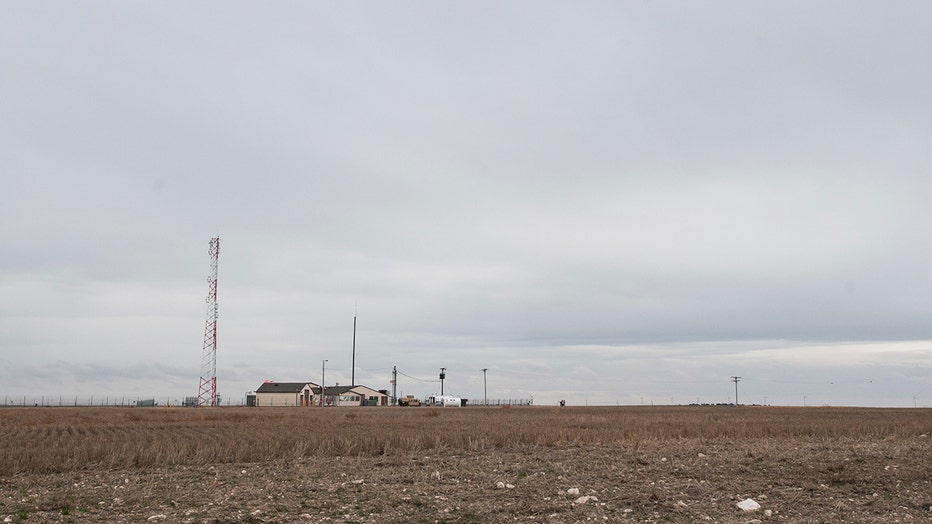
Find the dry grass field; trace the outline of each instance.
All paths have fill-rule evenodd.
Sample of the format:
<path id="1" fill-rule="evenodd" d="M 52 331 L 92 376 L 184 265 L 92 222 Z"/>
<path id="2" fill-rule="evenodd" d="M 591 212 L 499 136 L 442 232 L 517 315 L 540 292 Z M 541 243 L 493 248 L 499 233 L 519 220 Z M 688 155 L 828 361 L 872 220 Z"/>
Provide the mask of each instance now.
<path id="1" fill-rule="evenodd" d="M 932 410 L 902 409 L 734 407 L 683 407 L 363 408 L 213 408 L 0 408 L 0 522 L 331 522 L 335 523 L 662 522 L 932 522 Z M 735 504 L 750 497 L 762 506 L 755 512 L 744 512 Z"/>

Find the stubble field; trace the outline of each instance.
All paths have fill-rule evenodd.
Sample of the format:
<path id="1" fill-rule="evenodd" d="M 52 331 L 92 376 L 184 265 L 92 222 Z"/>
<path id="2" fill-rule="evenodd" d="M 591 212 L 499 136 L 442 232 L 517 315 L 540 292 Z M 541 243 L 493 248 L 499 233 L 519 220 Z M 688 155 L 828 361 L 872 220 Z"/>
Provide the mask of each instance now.
<path id="1" fill-rule="evenodd" d="M 662 522 L 932 522 L 932 410 L 906 409 L 734 407 L 683 407 L 345 408 L 8 408 L 0 409 L 0 522 L 331 522 L 335 523 Z M 749 497 L 761 505 L 757 511 L 744 512 L 735 505 Z"/>

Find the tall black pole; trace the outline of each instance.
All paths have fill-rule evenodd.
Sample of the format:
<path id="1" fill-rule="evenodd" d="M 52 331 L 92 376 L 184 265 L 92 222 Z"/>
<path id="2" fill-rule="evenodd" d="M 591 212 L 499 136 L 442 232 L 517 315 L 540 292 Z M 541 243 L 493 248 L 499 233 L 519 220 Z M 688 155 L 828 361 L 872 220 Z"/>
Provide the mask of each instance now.
<path id="1" fill-rule="evenodd" d="M 352 362 L 351 381 L 351 385 L 355 386 L 355 353 L 356 331 L 356 316 L 354 313 L 353 341 L 352 348 Z"/>

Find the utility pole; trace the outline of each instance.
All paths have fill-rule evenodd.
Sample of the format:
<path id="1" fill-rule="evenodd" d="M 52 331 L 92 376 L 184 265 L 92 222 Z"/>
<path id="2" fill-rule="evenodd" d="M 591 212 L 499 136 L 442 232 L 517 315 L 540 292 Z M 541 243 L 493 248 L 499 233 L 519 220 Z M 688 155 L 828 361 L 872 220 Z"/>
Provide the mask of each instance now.
<path id="1" fill-rule="evenodd" d="M 439 376 L 441 384 L 441 396 L 445 395 L 444 394 L 444 387 L 445 371 L 446 367 L 442 367 L 441 369 L 440 367 L 440 372 Z"/>
<path id="2" fill-rule="evenodd" d="M 735 406 L 739 406 L 738 397 L 738 383 L 742 377 L 738 376 L 731 376 L 732 380 L 735 384 Z"/>
<path id="3" fill-rule="evenodd" d="M 325 365 L 328 359 L 324 359 L 322 362 L 322 371 L 321 394 L 321 407 L 325 407 Z"/>
<path id="4" fill-rule="evenodd" d="M 484 384 L 484 405 L 486 406 L 488 405 L 487 390 L 487 386 L 486 373 L 488 369 L 489 368 L 484 368 L 480 370 L 483 372 Z"/>
<path id="5" fill-rule="evenodd" d="M 391 383 L 392 385 L 392 405 L 397 405 L 397 366 L 393 366 L 392 379 Z"/>

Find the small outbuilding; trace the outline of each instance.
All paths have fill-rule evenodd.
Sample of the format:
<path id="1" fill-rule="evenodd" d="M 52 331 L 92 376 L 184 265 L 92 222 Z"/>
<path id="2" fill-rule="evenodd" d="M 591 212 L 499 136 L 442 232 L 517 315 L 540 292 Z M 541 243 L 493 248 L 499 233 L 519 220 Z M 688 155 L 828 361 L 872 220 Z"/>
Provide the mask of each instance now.
<path id="1" fill-rule="evenodd" d="M 380 391 L 361 385 L 353 386 L 331 386 L 324 388 L 323 397 L 325 406 L 387 406 L 389 397 L 386 391 Z M 315 395 L 321 395 L 321 388 L 317 387 L 313 390 Z"/>
<path id="2" fill-rule="evenodd" d="M 315 405 L 315 397 L 314 392 L 315 388 L 319 389 L 319 385 L 309 382 L 281 382 L 265 381 L 255 392 L 255 406 L 260 407 L 309 407 Z"/>

